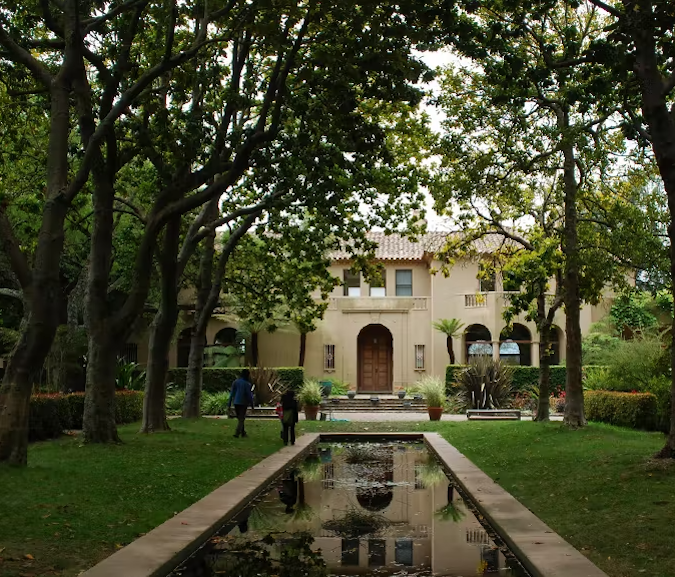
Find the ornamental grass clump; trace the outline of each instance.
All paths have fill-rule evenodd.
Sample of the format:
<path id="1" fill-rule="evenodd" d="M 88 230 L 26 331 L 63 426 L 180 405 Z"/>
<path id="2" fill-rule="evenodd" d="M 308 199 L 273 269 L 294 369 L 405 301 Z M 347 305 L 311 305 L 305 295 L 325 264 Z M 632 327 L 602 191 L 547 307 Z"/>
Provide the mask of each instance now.
<path id="1" fill-rule="evenodd" d="M 416 383 L 414 390 L 422 394 L 426 401 L 428 407 L 444 407 L 446 400 L 446 387 L 444 381 L 437 377 L 427 376 Z"/>
<path id="2" fill-rule="evenodd" d="M 304 406 L 319 406 L 322 400 L 322 391 L 321 386 L 317 380 L 313 379 L 305 379 L 302 386 L 299 391 L 297 397 L 300 404 Z"/>
<path id="3" fill-rule="evenodd" d="M 467 367 L 459 375 L 457 383 L 460 388 L 460 395 L 466 407 L 472 409 L 495 409 L 506 408 L 510 403 L 512 391 L 513 368 L 487 355 L 483 355 L 472 359 Z"/>

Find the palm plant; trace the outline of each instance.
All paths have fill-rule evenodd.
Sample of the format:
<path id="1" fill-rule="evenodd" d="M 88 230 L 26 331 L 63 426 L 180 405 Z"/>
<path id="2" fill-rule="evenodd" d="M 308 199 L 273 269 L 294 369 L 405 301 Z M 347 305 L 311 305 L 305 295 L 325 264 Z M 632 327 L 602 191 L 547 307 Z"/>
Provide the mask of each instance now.
<path id="1" fill-rule="evenodd" d="M 433 328 L 447 336 L 446 343 L 450 364 L 455 364 L 455 357 L 453 345 L 453 338 L 458 337 L 459 336 L 464 325 L 459 319 L 455 318 L 449 319 L 440 319 L 439 321 L 433 322 Z"/>
<path id="2" fill-rule="evenodd" d="M 442 507 L 435 511 L 435 517 L 442 521 L 447 521 L 458 522 L 467 514 L 460 509 L 455 503 L 451 502 L 446 505 Z"/>
<path id="3" fill-rule="evenodd" d="M 497 409 L 506 407 L 510 401 L 512 391 L 513 367 L 494 359 L 487 355 L 482 355 L 472 359 L 466 369 L 461 372 L 457 380 L 457 384 L 460 388 L 460 396 L 468 408 L 475 409 Z"/>

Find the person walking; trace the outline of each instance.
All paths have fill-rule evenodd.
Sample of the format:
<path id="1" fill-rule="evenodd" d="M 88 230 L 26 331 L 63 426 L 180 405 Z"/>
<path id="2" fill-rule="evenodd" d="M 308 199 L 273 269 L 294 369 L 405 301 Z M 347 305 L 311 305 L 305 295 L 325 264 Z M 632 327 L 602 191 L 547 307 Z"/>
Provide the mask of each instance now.
<path id="1" fill-rule="evenodd" d="M 295 397 L 295 392 L 291 389 L 290 389 L 281 396 L 281 404 L 283 413 L 282 418 L 282 439 L 285 446 L 289 443 L 289 434 L 291 445 L 295 445 L 295 425 L 298 421 L 298 414 L 299 410 L 298 403 Z"/>
<path id="2" fill-rule="evenodd" d="M 252 384 L 250 381 L 250 373 L 248 369 L 243 369 L 239 378 L 232 383 L 228 405 L 228 410 L 234 404 L 236 417 L 238 422 L 234 436 L 235 438 L 247 436 L 245 429 L 245 424 L 246 412 L 249 405 L 254 410 L 254 399 L 252 391 Z"/>

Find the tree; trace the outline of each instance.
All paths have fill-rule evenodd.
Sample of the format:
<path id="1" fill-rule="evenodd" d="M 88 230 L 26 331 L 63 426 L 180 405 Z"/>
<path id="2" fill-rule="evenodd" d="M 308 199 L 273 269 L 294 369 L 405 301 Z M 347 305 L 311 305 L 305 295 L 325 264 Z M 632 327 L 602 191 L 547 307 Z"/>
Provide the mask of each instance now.
<path id="1" fill-rule="evenodd" d="M 652 149 L 662 181 L 670 216 L 668 231 L 670 242 L 670 290 L 675 295 L 675 228 L 672 223 L 675 212 L 675 118 L 672 107 L 675 96 L 675 63 L 673 56 L 675 45 L 671 31 L 675 23 L 675 16 L 669 3 L 651 0 L 630 0 L 620 3 L 607 3 L 600 0 L 590 1 L 612 19 L 607 27 L 608 33 L 599 36 L 581 57 L 600 62 L 612 72 L 613 79 L 623 88 L 624 102 L 623 111 L 627 119 L 624 125 L 625 135 Z M 675 370 L 672 370 L 672 406 L 670 432 L 664 447 L 657 456 L 667 458 L 675 458 Z M 672 350 L 671 369 L 675 369 L 675 349 Z M 675 330 L 675 318 L 671 327 Z"/>
<path id="2" fill-rule="evenodd" d="M 454 318 L 450 319 L 440 319 L 439 321 L 433 322 L 434 329 L 446 335 L 447 337 L 446 343 L 449 356 L 449 364 L 455 364 L 455 356 L 453 346 L 453 338 L 455 338 L 461 334 L 460 332 L 464 325 L 459 319 Z"/>
<path id="3" fill-rule="evenodd" d="M 580 307 L 583 300 L 596 301 L 605 283 L 622 275 L 621 250 L 602 241 L 602 235 L 631 210 L 630 204 L 614 189 L 622 176 L 615 157 L 626 153 L 615 123 L 616 97 L 609 88 L 602 99 L 595 98 L 594 86 L 608 86 L 608 74 L 596 64 L 586 62 L 570 69 L 566 63 L 578 59 L 603 25 L 594 11 L 572 10 L 563 3 L 550 4 L 545 12 L 530 13 L 521 4 L 507 4 L 499 10 L 482 9 L 475 15 L 477 42 L 457 46 L 469 56 L 476 56 L 473 64 L 456 73 L 448 72 L 441 101 L 449 114 L 448 131 L 441 148 L 446 158 L 443 177 L 436 187 L 437 209 L 445 210 L 451 197 L 463 202 L 465 224 L 479 219 L 481 236 L 494 232 L 521 247 L 510 253 L 522 263 L 511 260 L 504 268 L 512 274 L 529 270 L 529 302 L 515 299 L 516 309 L 526 311 L 534 300 L 540 299 L 540 312 L 531 316 L 538 319 L 545 350 L 551 314 L 564 303 L 566 316 L 567 356 L 567 397 L 565 422 L 572 427 L 585 425 L 581 379 Z M 545 293 L 551 276 L 555 277 L 557 266 L 561 267 L 556 290 L 562 290 L 550 311 L 545 311 Z M 526 227 L 522 215 L 532 218 Z"/>

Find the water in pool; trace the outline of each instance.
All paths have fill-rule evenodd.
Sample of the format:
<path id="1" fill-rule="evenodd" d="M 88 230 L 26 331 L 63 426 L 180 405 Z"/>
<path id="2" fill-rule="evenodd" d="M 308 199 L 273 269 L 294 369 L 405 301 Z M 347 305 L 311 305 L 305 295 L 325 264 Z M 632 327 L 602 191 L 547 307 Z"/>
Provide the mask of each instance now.
<path id="1" fill-rule="evenodd" d="M 509 577 L 528 577 L 527 573 L 503 544 L 498 542 L 484 521 L 462 497 L 434 457 L 422 443 L 398 442 L 321 444 L 304 462 L 289 470 L 231 524 L 222 528 L 211 541 L 172 573 L 170 577 L 232 576 L 318 577 L 352 575 L 375 576 L 465 577 L 488 574 Z"/>

